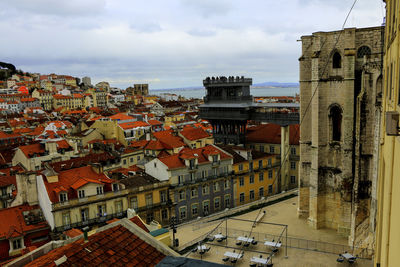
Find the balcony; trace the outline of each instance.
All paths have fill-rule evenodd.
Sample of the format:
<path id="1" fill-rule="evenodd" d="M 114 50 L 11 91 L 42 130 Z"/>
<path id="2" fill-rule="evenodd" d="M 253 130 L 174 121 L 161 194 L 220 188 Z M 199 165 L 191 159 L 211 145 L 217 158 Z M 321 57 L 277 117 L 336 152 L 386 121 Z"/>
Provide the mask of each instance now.
<path id="1" fill-rule="evenodd" d="M 220 165 L 221 161 L 219 160 L 215 161 L 212 162 L 212 167 L 216 167 Z"/>
<path id="2" fill-rule="evenodd" d="M 89 196 L 82 198 L 69 199 L 68 201 L 62 202 L 53 203 L 52 206 L 52 210 L 55 211 L 73 207 L 76 206 L 84 205 L 93 203 L 101 201 L 106 201 L 109 199 L 125 196 L 127 195 L 127 190 L 122 190 L 120 191 L 110 191 L 100 195 L 95 195 Z"/>
<path id="3" fill-rule="evenodd" d="M 114 218 L 121 218 L 126 217 L 126 211 L 122 211 L 122 212 L 112 214 L 108 214 L 104 216 L 97 217 L 88 219 L 88 220 L 72 223 L 66 224 L 55 228 L 54 231 L 56 232 L 60 232 L 71 229 L 72 228 L 79 228 L 87 226 L 89 226 L 97 224 L 101 224 L 105 222 Z"/>
<path id="4" fill-rule="evenodd" d="M 7 200 L 12 198 L 12 194 L 11 193 L 8 193 L 0 195 L 0 199 L 3 200 Z"/>
<path id="5" fill-rule="evenodd" d="M 198 183 L 207 181 L 212 180 L 223 177 L 227 177 L 231 175 L 235 175 L 233 171 L 230 172 L 225 172 L 214 175 L 210 175 L 205 177 L 196 177 L 195 179 L 191 180 L 180 181 L 180 183 L 170 185 L 172 186 L 170 187 L 182 187 L 188 185 L 192 185 Z"/>

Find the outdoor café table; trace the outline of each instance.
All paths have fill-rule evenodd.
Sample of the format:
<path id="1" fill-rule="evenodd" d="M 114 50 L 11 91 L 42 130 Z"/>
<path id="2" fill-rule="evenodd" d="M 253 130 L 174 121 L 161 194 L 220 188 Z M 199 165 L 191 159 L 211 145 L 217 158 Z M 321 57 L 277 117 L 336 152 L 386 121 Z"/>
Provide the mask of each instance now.
<path id="1" fill-rule="evenodd" d="M 240 259 L 242 256 L 242 254 L 237 253 L 228 251 L 224 253 L 224 256 L 234 259 Z"/>
<path id="2" fill-rule="evenodd" d="M 340 255 L 347 260 L 354 258 L 355 258 L 352 254 L 348 253 L 345 253 Z"/>
<path id="3" fill-rule="evenodd" d="M 245 242 L 250 243 L 254 241 L 254 239 L 249 237 L 244 237 L 240 236 L 236 239 L 239 241 L 241 241 Z"/>
<path id="4" fill-rule="evenodd" d="M 225 237 L 221 234 L 216 234 L 214 235 L 215 239 L 222 239 Z"/>
<path id="5" fill-rule="evenodd" d="M 282 244 L 277 242 L 276 242 L 267 241 L 263 244 L 270 247 L 273 247 L 280 248 Z"/>
<path id="6" fill-rule="evenodd" d="M 269 257 L 267 258 L 252 257 L 250 261 L 252 262 L 266 265 L 268 263 L 270 259 Z"/>
<path id="7" fill-rule="evenodd" d="M 205 251 L 207 249 L 206 245 L 201 245 L 197 246 L 198 251 Z"/>

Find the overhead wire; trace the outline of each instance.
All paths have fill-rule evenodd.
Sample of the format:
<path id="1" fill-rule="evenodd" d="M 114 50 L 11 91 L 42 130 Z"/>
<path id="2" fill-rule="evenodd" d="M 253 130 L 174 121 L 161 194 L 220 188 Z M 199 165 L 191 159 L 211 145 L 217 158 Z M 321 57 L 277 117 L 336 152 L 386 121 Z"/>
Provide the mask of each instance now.
<path id="1" fill-rule="evenodd" d="M 309 101 L 305 109 L 303 117 L 300 117 L 299 125 L 296 129 L 295 135 L 293 136 L 297 136 L 299 130 L 302 123 L 303 122 L 310 107 L 313 99 L 318 89 L 320 84 L 320 79 L 319 81 L 318 79 L 317 84 Z M 348 19 L 354 7 L 358 0 L 354 0 L 352 5 L 342 25 L 341 30 L 333 46 L 332 51 L 336 48 Z M 285 163 L 290 151 L 290 144 L 289 147 L 286 151 L 283 158 L 282 156 L 281 159 L 281 163 L 278 170 L 278 175 L 275 177 L 279 177 L 282 168 Z M 323 76 L 325 73 L 329 64 L 330 64 L 330 59 L 329 61 L 330 54 L 328 54 L 328 59 L 323 67 L 321 76 Z M 254 221 L 255 224 L 256 220 L 262 209 L 261 207 Z M 250 231 L 249 232 L 249 237 L 250 237 L 254 227 L 252 226 Z M 326 39 L 325 39 L 320 49 L 322 49 L 326 42 Z M 240 253 L 240 254 L 244 252 L 244 248 L 242 246 Z M 277 179 L 278 178 L 275 178 L 272 185 L 274 185 Z M 280 241 L 282 234 L 281 234 L 279 238 L 276 242 Z M 272 258 L 273 252 L 268 256 Z M 265 199 L 266 202 L 268 196 L 268 194 Z M 311 47 L 311 45 L 307 48 L 307 49 Z"/>

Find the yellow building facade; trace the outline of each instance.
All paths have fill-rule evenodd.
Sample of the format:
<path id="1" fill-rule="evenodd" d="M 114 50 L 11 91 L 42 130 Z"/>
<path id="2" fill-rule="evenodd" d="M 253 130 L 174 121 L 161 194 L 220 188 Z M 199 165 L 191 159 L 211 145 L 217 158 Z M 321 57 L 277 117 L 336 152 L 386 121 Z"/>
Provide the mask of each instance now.
<path id="1" fill-rule="evenodd" d="M 239 162 L 233 164 L 234 178 L 234 198 L 235 206 L 239 206 L 245 204 L 258 200 L 269 195 L 274 195 L 277 191 L 277 181 L 275 181 L 278 176 L 279 162 L 274 155 L 265 155 L 261 157 L 256 157 L 250 160 Z"/>
<path id="2" fill-rule="evenodd" d="M 400 111 L 400 62 L 399 58 L 400 54 L 399 41 L 400 3 L 396 0 L 386 0 L 386 21 L 385 38 L 383 75 L 382 102 L 382 122 L 380 142 L 379 172 L 377 200 L 378 206 L 378 213 L 376 233 L 376 244 L 374 266 L 399 266 L 400 262 L 400 179 L 398 179 L 400 175 L 400 136 L 394 136 L 388 135 L 387 126 L 391 124 L 392 120 L 387 114 L 387 112 L 397 112 L 397 117 Z"/>

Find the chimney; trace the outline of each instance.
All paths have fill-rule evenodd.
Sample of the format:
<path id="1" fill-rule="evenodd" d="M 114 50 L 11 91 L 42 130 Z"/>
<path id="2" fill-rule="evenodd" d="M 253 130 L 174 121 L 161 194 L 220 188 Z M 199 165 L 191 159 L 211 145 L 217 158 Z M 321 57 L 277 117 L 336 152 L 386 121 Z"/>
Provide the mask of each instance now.
<path id="1" fill-rule="evenodd" d="M 146 133 L 146 141 L 150 141 L 150 133 Z"/>
<path id="2" fill-rule="evenodd" d="M 87 226 L 82 229 L 84 233 L 84 242 L 87 243 L 88 241 L 88 235 L 89 227 Z"/>
<path id="3" fill-rule="evenodd" d="M 55 265 L 58 266 L 66 262 L 68 258 L 67 259 L 66 255 L 63 255 L 62 257 L 54 261 Z"/>

